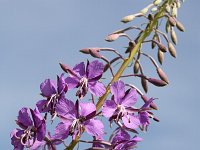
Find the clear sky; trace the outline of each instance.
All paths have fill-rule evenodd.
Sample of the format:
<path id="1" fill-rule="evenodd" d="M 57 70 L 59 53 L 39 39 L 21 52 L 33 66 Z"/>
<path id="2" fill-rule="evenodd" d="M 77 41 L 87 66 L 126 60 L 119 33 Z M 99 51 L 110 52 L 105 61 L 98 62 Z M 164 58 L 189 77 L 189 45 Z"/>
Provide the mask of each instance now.
<path id="1" fill-rule="evenodd" d="M 112 47 L 120 49 L 125 46 L 121 44 L 126 40 L 120 40 L 113 43 L 108 43 L 104 41 L 105 36 L 109 33 L 120 28 L 129 26 L 120 23 L 120 19 L 124 16 L 138 11 L 150 2 L 149 1 L 131 0 L 115 1 L 117 0 L 70 0 L 0 0 L 0 94 L 1 104 L 0 115 L 1 119 L 0 132 L 0 150 L 9 150 L 13 148 L 10 143 L 10 139 L 9 134 L 16 126 L 14 121 L 20 108 L 25 107 L 33 107 L 36 101 L 40 100 L 39 91 L 39 84 L 47 78 L 55 79 L 57 74 L 61 73 L 58 63 L 63 62 L 72 66 L 77 63 L 86 59 L 86 57 L 78 53 L 78 50 L 85 47 Z M 178 37 L 178 44 L 176 48 L 178 55 L 176 60 L 167 55 L 163 67 L 170 79 L 170 85 L 165 88 L 157 88 L 151 87 L 148 95 L 159 98 L 158 103 L 159 111 L 155 112 L 162 122 L 150 125 L 148 133 L 141 133 L 140 136 L 144 138 L 144 142 L 139 145 L 139 149 L 144 150 L 174 150 L 172 149 L 181 150 L 195 149 L 199 147 L 200 131 L 199 125 L 200 121 L 199 116 L 200 112 L 199 108 L 200 102 L 199 93 L 200 75 L 200 68 L 199 70 L 200 61 L 199 57 L 200 53 L 199 49 L 200 45 L 199 37 L 200 33 L 200 17 L 198 11 L 200 5 L 200 1 L 191 1 L 187 0 L 179 12 L 179 18 L 186 28 L 186 33 L 177 33 Z"/>

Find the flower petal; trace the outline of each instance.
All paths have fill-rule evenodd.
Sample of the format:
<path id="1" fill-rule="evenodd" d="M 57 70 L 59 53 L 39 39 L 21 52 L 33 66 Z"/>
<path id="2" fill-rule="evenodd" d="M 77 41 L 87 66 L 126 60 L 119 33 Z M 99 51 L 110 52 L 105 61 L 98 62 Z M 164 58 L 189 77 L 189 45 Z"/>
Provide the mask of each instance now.
<path id="1" fill-rule="evenodd" d="M 111 92 L 114 96 L 114 99 L 117 104 L 121 104 L 121 99 L 124 97 L 125 93 L 125 87 L 124 82 L 123 82 L 120 80 L 117 81 L 112 84 L 110 88 Z"/>
<path id="2" fill-rule="evenodd" d="M 122 102 L 123 105 L 128 107 L 132 107 L 137 101 L 137 93 L 135 89 L 132 89 L 129 91 L 128 92 L 123 99 Z"/>
<path id="3" fill-rule="evenodd" d="M 38 109 L 35 109 L 34 111 L 31 109 L 30 109 L 34 123 L 34 125 L 37 129 L 42 123 L 43 122 L 43 118 L 39 112 Z"/>
<path id="4" fill-rule="evenodd" d="M 79 104 L 80 108 L 80 113 L 79 111 L 81 117 L 82 116 L 86 116 L 94 112 L 96 112 L 96 106 L 92 103 L 91 102 L 87 103 L 86 102 L 84 103 L 82 102 Z"/>
<path id="5" fill-rule="evenodd" d="M 72 89 L 78 86 L 79 82 L 79 80 L 75 77 L 67 77 L 65 80 L 65 81 L 67 84 L 69 89 Z"/>
<path id="6" fill-rule="evenodd" d="M 43 141 L 44 137 L 45 139 L 46 129 L 46 125 L 44 120 L 42 120 L 42 122 L 40 126 L 37 130 L 37 140 L 39 141 Z"/>
<path id="7" fill-rule="evenodd" d="M 33 123 L 30 117 L 30 110 L 27 108 L 22 108 L 19 112 L 18 118 L 18 122 L 19 122 L 24 126 L 29 127 L 27 126 L 32 126 Z"/>
<path id="8" fill-rule="evenodd" d="M 55 82 L 49 79 L 47 79 L 42 83 L 40 85 L 40 89 L 42 93 L 43 96 L 47 97 L 51 97 L 51 95 L 56 93 L 56 89 Z"/>
<path id="9" fill-rule="evenodd" d="M 89 90 L 90 92 L 98 97 L 101 97 L 106 91 L 106 89 L 104 85 L 102 84 L 104 83 L 98 82 L 89 82 L 88 84 Z"/>
<path id="10" fill-rule="evenodd" d="M 68 115 L 76 116 L 76 115 L 75 111 L 76 112 L 74 104 L 72 101 L 65 99 L 60 99 L 58 103 L 56 105 L 56 111 L 58 114 L 59 115 L 65 118 L 67 118 L 70 116 Z"/>
<path id="11" fill-rule="evenodd" d="M 149 123 L 149 119 L 148 114 L 147 112 L 140 112 L 139 115 L 140 123 L 145 126 L 146 125 L 150 124 Z"/>
<path id="12" fill-rule="evenodd" d="M 49 111 L 50 109 L 50 104 L 47 108 L 46 105 L 48 102 L 48 100 L 41 100 L 37 102 L 36 105 L 40 113 L 45 113 Z"/>
<path id="13" fill-rule="evenodd" d="M 75 65 L 75 68 L 74 66 L 73 71 L 77 73 L 79 76 L 79 77 L 83 77 L 85 74 L 85 66 L 84 62 L 82 62 L 80 63 Z"/>
<path id="14" fill-rule="evenodd" d="M 54 131 L 55 133 L 52 137 L 52 139 L 64 140 L 65 139 L 68 137 L 70 124 L 68 124 L 60 122 L 56 127 Z"/>
<path id="15" fill-rule="evenodd" d="M 117 108 L 117 106 L 113 100 L 106 100 L 104 104 L 102 109 L 102 113 L 105 117 L 110 118 L 114 113 Z"/>
<path id="16" fill-rule="evenodd" d="M 119 129 L 115 135 L 112 140 L 112 144 L 120 143 L 121 141 L 130 140 L 130 136 L 129 133 L 122 129 Z"/>
<path id="17" fill-rule="evenodd" d="M 87 66 L 87 78 L 90 79 L 97 77 L 101 78 L 101 77 L 103 73 L 104 67 L 103 63 L 102 63 L 97 60 L 90 62 Z"/>
<path id="18" fill-rule="evenodd" d="M 86 132 L 91 135 L 97 137 L 102 137 L 104 133 L 104 127 L 103 123 L 99 120 L 93 119 L 91 119 L 89 120 L 84 123 Z"/>
<path id="19" fill-rule="evenodd" d="M 57 89 L 59 94 L 63 92 L 67 92 L 67 85 L 64 78 L 64 73 L 63 75 L 62 73 L 60 77 L 57 77 Z"/>
<path id="20" fill-rule="evenodd" d="M 138 127 L 140 124 L 140 120 L 138 119 L 139 118 L 133 115 L 125 115 L 127 116 L 123 116 L 122 119 L 124 124 L 127 128 L 134 129 L 138 128 Z"/>

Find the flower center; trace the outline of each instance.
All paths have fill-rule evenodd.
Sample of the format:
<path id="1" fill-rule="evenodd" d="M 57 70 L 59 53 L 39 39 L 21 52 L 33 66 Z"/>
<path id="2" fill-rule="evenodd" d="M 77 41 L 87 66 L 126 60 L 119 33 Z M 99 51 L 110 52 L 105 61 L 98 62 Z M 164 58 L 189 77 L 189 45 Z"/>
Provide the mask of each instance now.
<path id="1" fill-rule="evenodd" d="M 80 81 L 80 87 L 83 88 L 85 87 L 86 89 L 88 86 L 88 79 L 85 77 L 83 77 Z"/>

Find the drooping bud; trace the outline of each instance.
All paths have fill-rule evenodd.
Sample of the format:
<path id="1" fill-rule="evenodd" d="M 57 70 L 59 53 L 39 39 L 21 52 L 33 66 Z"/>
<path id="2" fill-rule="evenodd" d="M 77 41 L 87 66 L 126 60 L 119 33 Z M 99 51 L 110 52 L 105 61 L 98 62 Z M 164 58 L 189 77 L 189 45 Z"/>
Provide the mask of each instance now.
<path id="1" fill-rule="evenodd" d="M 151 10 L 151 12 L 155 12 L 159 9 L 157 7 L 153 7 Z"/>
<path id="2" fill-rule="evenodd" d="M 177 21 L 176 25 L 177 29 L 183 32 L 185 31 L 185 29 L 182 23 L 178 21 Z"/>
<path id="3" fill-rule="evenodd" d="M 126 35 L 123 33 L 113 33 L 115 34 L 111 34 L 106 37 L 105 40 L 109 42 L 112 42 L 116 40 L 121 36 Z"/>
<path id="4" fill-rule="evenodd" d="M 151 14 L 150 15 L 149 13 L 148 18 L 151 22 L 154 18 L 155 17 Z"/>
<path id="5" fill-rule="evenodd" d="M 152 43 L 151 44 L 152 49 L 154 49 L 156 45 L 157 44 L 153 41 L 158 41 L 158 35 L 156 34 L 154 34 Z"/>
<path id="6" fill-rule="evenodd" d="M 168 20 L 170 25 L 173 26 L 177 25 L 176 24 L 176 21 L 173 17 L 169 16 Z"/>
<path id="7" fill-rule="evenodd" d="M 168 77 L 167 76 L 164 72 L 159 66 L 157 69 L 157 72 L 161 80 L 166 81 L 164 82 L 169 83 Z"/>
<path id="8" fill-rule="evenodd" d="M 102 55 L 96 50 L 89 49 L 89 52 L 91 55 L 92 56 L 95 58 L 102 58 Z"/>
<path id="9" fill-rule="evenodd" d="M 95 51 L 99 52 L 100 50 L 100 48 L 86 48 L 82 49 L 79 51 L 85 54 L 90 54 L 90 51 Z"/>
<path id="10" fill-rule="evenodd" d="M 141 83 L 143 88 L 146 94 L 148 91 L 148 86 L 147 79 L 146 79 L 142 77 L 141 79 Z"/>
<path id="11" fill-rule="evenodd" d="M 156 0 L 152 3 L 156 6 L 158 5 L 163 1 L 161 0 Z"/>
<path id="12" fill-rule="evenodd" d="M 154 121 L 159 122 L 161 121 L 156 117 L 154 115 L 153 119 Z"/>
<path id="13" fill-rule="evenodd" d="M 61 68 L 62 68 L 63 72 L 64 70 L 65 72 L 70 74 L 74 76 L 77 76 L 72 70 L 69 66 L 65 65 L 66 64 L 59 63 Z"/>
<path id="14" fill-rule="evenodd" d="M 176 5 L 174 5 L 174 7 L 172 9 L 172 15 L 173 17 L 177 17 L 178 11 Z M 175 4 L 175 3 L 174 2 L 174 4 Z"/>
<path id="15" fill-rule="evenodd" d="M 168 48 L 171 55 L 172 56 L 176 58 L 176 50 L 172 43 L 169 42 L 168 44 Z"/>
<path id="16" fill-rule="evenodd" d="M 139 71 L 140 66 L 138 60 L 136 60 L 134 64 L 134 72 L 136 75 Z"/>
<path id="17" fill-rule="evenodd" d="M 165 10 L 166 8 L 166 12 L 170 13 L 171 9 L 170 5 L 168 4 L 167 3 Z"/>
<path id="18" fill-rule="evenodd" d="M 159 48 L 158 50 L 158 54 L 157 55 L 159 63 L 162 65 L 162 64 L 164 60 L 164 54 Z"/>
<path id="19" fill-rule="evenodd" d="M 177 43 L 177 37 L 175 32 L 172 28 L 170 33 L 171 37 L 171 38 L 174 44 L 176 45 Z"/>
<path id="20" fill-rule="evenodd" d="M 167 84 L 165 81 L 153 78 L 148 78 L 147 80 L 154 85 L 160 87 L 166 86 Z"/>
<path id="21" fill-rule="evenodd" d="M 129 15 L 124 17 L 123 17 L 121 21 L 121 22 L 126 23 L 127 23 L 133 20 L 136 16 L 134 15 Z"/>
<path id="22" fill-rule="evenodd" d="M 139 12 L 142 13 L 144 15 L 148 12 L 149 8 L 147 7 L 143 9 Z"/>
<path id="23" fill-rule="evenodd" d="M 134 41 L 130 41 L 129 44 L 129 45 L 126 50 L 125 53 L 127 53 L 131 52 L 134 47 L 135 47 L 136 43 Z"/>
<path id="24" fill-rule="evenodd" d="M 169 21 L 167 21 L 165 27 L 166 34 L 167 33 L 171 32 L 170 31 L 170 26 Z"/>
<path id="25" fill-rule="evenodd" d="M 155 103 L 152 102 L 150 105 L 150 107 L 156 110 L 158 110 L 158 108 Z M 149 100 L 145 95 L 141 95 L 141 97 L 145 103 Z"/>
<path id="26" fill-rule="evenodd" d="M 158 42 L 156 43 L 159 48 L 162 52 L 167 52 L 167 49 L 164 45 L 164 44 Z"/>

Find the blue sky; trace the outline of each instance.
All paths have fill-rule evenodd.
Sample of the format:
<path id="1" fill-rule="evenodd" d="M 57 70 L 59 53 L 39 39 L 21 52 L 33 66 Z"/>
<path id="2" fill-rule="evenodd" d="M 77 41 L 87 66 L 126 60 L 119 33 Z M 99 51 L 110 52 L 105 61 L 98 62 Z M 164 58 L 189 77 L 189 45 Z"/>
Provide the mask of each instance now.
<path id="1" fill-rule="evenodd" d="M 0 81 L 1 107 L 0 112 L 1 116 L 0 135 L 0 149 L 8 150 L 12 149 L 10 142 L 9 134 L 16 126 L 14 121 L 16 118 L 18 110 L 23 107 L 33 107 L 35 102 L 41 99 L 39 95 L 39 84 L 47 78 L 55 79 L 57 74 L 62 72 L 59 66 L 59 62 L 63 62 L 72 66 L 77 63 L 86 59 L 87 57 L 78 53 L 78 50 L 85 47 L 112 47 L 120 49 L 126 45 L 123 45 L 126 40 L 120 39 L 114 43 L 108 43 L 104 41 L 105 36 L 109 33 L 120 28 L 129 26 L 119 22 L 122 17 L 138 11 L 148 4 L 148 1 L 130 0 L 119 1 L 111 0 L 103 0 L 99 1 L 95 0 L 75 0 L 71 1 L 61 0 L 0 0 Z M 159 111 L 155 112 L 162 122 L 158 123 L 152 123 L 147 133 L 141 133 L 140 136 L 144 138 L 144 142 L 140 143 L 138 149 L 144 150 L 149 149 L 159 150 L 180 149 L 185 150 L 192 149 L 196 149 L 200 138 L 199 119 L 199 107 L 200 103 L 198 94 L 199 90 L 200 79 L 199 75 L 200 71 L 199 67 L 200 61 L 199 57 L 200 53 L 199 49 L 200 45 L 199 39 L 200 31 L 199 25 L 200 23 L 200 18 L 198 14 L 199 1 L 186 1 L 180 10 L 178 15 L 179 20 L 186 26 L 186 33 L 177 33 L 178 37 L 178 44 L 176 47 L 178 55 L 177 59 L 173 59 L 168 55 L 166 55 L 163 67 L 170 80 L 170 85 L 165 88 L 155 88 L 151 85 L 148 95 L 160 98 L 157 102 L 159 107 Z"/>

